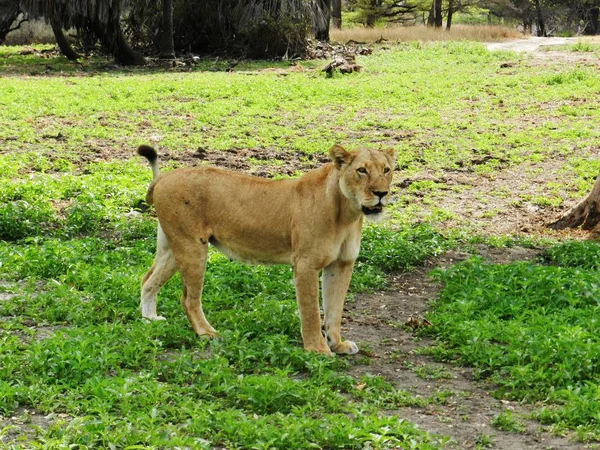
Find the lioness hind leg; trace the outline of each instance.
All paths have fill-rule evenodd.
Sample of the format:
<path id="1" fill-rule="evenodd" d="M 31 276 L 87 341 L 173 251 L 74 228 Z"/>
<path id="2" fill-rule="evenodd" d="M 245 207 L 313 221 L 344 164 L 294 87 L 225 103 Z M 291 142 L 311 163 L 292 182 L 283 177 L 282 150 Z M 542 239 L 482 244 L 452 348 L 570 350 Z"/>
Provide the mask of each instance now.
<path id="1" fill-rule="evenodd" d="M 194 242 L 179 248 L 186 249 L 173 252 L 181 271 L 183 286 L 183 291 L 181 303 L 191 325 L 197 335 L 212 337 L 217 335 L 216 331 L 208 322 L 203 312 L 201 299 L 203 288 L 203 284 L 208 252 L 208 245 Z"/>
<path id="2" fill-rule="evenodd" d="M 143 317 L 150 320 L 164 320 L 164 317 L 157 315 L 156 304 L 156 298 L 158 293 L 161 288 L 177 271 L 177 265 L 171 250 L 164 234 L 159 225 L 157 243 L 157 253 L 152 266 L 142 279 L 140 308 Z"/>
<path id="3" fill-rule="evenodd" d="M 353 341 L 342 341 L 341 336 L 341 324 L 344 302 L 352 274 L 354 261 L 335 261 L 324 269 L 322 279 L 323 302 L 325 329 L 329 346 L 335 353 L 342 354 L 356 354 L 358 351 L 358 347 Z"/>

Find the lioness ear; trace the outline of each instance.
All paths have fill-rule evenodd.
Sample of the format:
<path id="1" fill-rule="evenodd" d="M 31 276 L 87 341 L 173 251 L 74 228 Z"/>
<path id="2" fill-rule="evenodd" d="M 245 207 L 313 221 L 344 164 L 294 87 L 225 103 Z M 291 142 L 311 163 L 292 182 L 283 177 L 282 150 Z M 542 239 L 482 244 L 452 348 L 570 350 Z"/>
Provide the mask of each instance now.
<path id="1" fill-rule="evenodd" d="M 329 155 L 331 159 L 335 164 L 338 169 L 346 162 L 350 161 L 351 157 L 350 153 L 345 150 L 342 146 L 336 144 L 332 146 L 329 150 Z"/>
<path id="2" fill-rule="evenodd" d="M 392 148 L 387 148 L 382 150 L 382 152 L 387 156 L 388 156 L 390 163 L 394 164 L 396 159 L 395 156 L 395 150 Z"/>

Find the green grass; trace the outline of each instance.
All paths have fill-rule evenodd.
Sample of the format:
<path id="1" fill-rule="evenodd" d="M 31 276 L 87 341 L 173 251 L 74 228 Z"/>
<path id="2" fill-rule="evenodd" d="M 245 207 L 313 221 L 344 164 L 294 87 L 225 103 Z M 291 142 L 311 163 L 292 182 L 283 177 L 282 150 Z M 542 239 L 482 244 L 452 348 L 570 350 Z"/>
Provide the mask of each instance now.
<path id="1" fill-rule="evenodd" d="M 580 438 L 597 440 L 600 436 L 600 404 L 597 400 L 600 368 L 600 344 L 597 333 L 600 291 L 598 276 L 600 245 L 588 242 L 566 242 L 549 248 L 543 256 L 551 265 L 527 262 L 519 262 L 507 265 L 484 264 L 480 259 L 471 259 L 446 270 L 438 270 L 434 275 L 445 285 L 428 318 L 435 326 L 427 330 L 440 340 L 439 345 L 429 352 L 438 357 L 474 366 L 480 378 L 490 377 L 498 385 L 497 396 L 538 404 L 534 416 L 546 424 L 552 424 L 557 429 L 576 429 Z"/>
<path id="2" fill-rule="evenodd" d="M 69 416 L 65 424 L 56 423 L 36 437 L 38 444 L 53 448 L 76 444 L 96 447 L 157 446 L 169 445 L 194 446 L 199 438 L 213 445 L 275 448 L 362 448 L 367 442 L 379 449 L 415 441 L 414 448 L 435 448 L 443 442 L 396 418 L 379 415 L 380 409 L 410 403 L 411 396 L 376 378 L 365 379 L 366 389 L 355 390 L 356 381 L 343 373 L 348 363 L 342 358 L 329 359 L 306 353 L 300 345 L 299 327 L 290 268 L 281 266 L 249 266 L 229 261 L 218 253 L 211 253 L 203 301 L 209 320 L 217 326 L 223 337 L 214 341 L 197 340 L 179 306 L 180 281 L 174 279 L 162 290 L 160 308 L 168 321 L 148 324 L 138 318 L 139 278 L 153 260 L 154 237 L 150 231 L 146 236 L 85 237 L 32 239 L 0 244 L 0 275 L 6 291 L 19 293 L 8 301 L 0 302 L 2 321 L 0 363 L 0 414 L 11 414 L 21 405 L 43 414 L 60 413 Z M 378 287 L 383 278 L 375 264 L 358 268 L 357 277 L 361 286 Z M 35 329 L 50 326 L 51 336 L 38 340 Z M 375 286 L 368 276 L 375 275 Z"/>
<path id="3" fill-rule="evenodd" d="M 413 43 L 379 47 L 372 55 L 358 57 L 362 72 L 329 78 L 319 71 L 326 61 L 299 62 L 305 70 L 289 70 L 285 62 L 241 63 L 229 74 L 226 64 L 207 59 L 186 71 L 141 69 L 117 70 L 107 60 L 90 59 L 77 66 L 59 57 L 19 54 L 17 47 L 0 47 L 0 293 L 11 298 L 0 301 L 0 415 L 23 415 L 24 410 L 50 416 L 48 423 L 13 443 L 14 448 L 401 448 L 442 449 L 447 438 L 427 434 L 388 412 L 401 407 L 444 403 L 451 393 L 439 392 L 419 399 L 377 377 L 353 378 L 346 372 L 353 359 L 319 357 L 302 351 L 290 268 L 278 266 L 252 268 L 211 252 L 204 300 L 206 315 L 223 337 L 210 342 L 195 338 L 179 305 L 180 283 L 176 277 L 162 289 L 158 308 L 168 321 L 148 324 L 139 319 L 139 280 L 151 263 L 155 247 L 155 223 L 142 201 L 151 176 L 148 167 L 134 155 L 137 145 L 155 142 L 168 168 L 182 164 L 199 148 L 215 153 L 234 148 L 300 153 L 302 158 L 324 153 L 333 143 L 397 148 L 399 178 L 458 171 L 493 177 L 498 171 L 564 158 L 566 181 L 529 199 L 541 207 L 555 207 L 565 195 L 575 196 L 588 189 L 598 169 L 589 162 L 589 143 L 598 139 L 598 109 L 592 107 L 600 89 L 600 78 L 594 70 L 557 65 L 541 68 L 522 63 L 520 55 L 487 52 L 480 43 L 450 42 L 429 44 Z M 537 418 L 560 429 L 582 429 L 582 438 L 596 437 L 597 342 L 594 332 L 596 249 L 583 243 L 581 248 L 555 247 L 545 254 L 551 265 L 488 266 L 474 259 L 438 276 L 447 286 L 431 317 L 436 335 L 446 343 L 437 351 L 444 357 L 462 360 L 498 381 L 501 395 L 548 403 Z M 411 269 L 459 244 L 480 242 L 500 246 L 537 241 L 523 236 L 474 236 L 466 229 L 440 230 L 430 223 L 416 220 L 424 204 L 434 205 L 430 218 L 437 223 L 457 216 L 435 201 L 449 189 L 462 190 L 442 180 L 414 182 L 408 190 L 398 189 L 386 223 L 365 227 L 362 249 L 352 281 L 352 293 L 384 289 L 387 273 Z M 420 376 L 445 379 L 446 372 L 423 369 Z M 516 62 L 510 70 L 500 67 L 507 59 Z M 481 434 L 479 446 L 487 446 L 490 438 Z M 498 194 L 510 197 L 510 186 Z M 0 427 L 0 436 L 12 433 Z"/>
<path id="4" fill-rule="evenodd" d="M 518 418 L 511 411 L 507 410 L 495 416 L 491 421 L 491 425 L 499 430 L 512 432 L 519 433 L 523 432 L 525 428 Z"/>

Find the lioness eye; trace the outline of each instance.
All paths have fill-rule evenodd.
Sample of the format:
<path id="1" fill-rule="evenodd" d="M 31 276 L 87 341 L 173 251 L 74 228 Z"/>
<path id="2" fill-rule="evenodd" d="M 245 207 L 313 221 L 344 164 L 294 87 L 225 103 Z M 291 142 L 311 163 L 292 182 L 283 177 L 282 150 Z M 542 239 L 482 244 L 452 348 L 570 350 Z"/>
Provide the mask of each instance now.
<path id="1" fill-rule="evenodd" d="M 361 174 L 366 174 L 368 173 L 366 169 L 367 168 L 362 167 L 357 169 L 357 172 Z"/>
<path id="2" fill-rule="evenodd" d="M 390 172 L 390 168 L 389 167 L 385 167 L 384 170 L 384 174 L 388 174 Z"/>

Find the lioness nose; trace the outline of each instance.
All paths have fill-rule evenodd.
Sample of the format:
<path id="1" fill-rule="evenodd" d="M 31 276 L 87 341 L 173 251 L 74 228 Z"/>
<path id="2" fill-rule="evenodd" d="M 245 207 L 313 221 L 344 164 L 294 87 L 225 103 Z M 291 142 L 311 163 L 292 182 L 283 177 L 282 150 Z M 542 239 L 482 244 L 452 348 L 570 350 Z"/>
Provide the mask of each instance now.
<path id="1" fill-rule="evenodd" d="M 388 191 L 375 191 L 372 193 L 381 199 L 388 194 Z"/>

